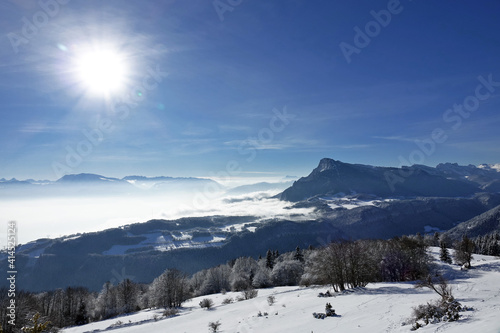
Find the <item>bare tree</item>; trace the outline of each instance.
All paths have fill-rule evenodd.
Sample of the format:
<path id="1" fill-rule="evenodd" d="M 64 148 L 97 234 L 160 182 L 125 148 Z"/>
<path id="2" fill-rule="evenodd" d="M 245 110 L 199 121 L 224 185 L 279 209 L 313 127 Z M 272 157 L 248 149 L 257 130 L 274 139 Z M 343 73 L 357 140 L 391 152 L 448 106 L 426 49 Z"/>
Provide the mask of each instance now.
<path id="1" fill-rule="evenodd" d="M 150 298 L 153 304 L 158 307 L 170 308 L 175 307 L 180 307 L 184 301 L 186 301 L 190 297 L 188 289 L 188 280 L 186 274 L 176 269 L 167 269 L 164 273 L 154 280 L 149 289 Z"/>
<path id="2" fill-rule="evenodd" d="M 310 268 L 309 272 L 315 275 L 317 280 L 321 282 L 330 284 L 335 291 L 342 291 L 350 287 L 355 287 L 364 286 L 373 279 L 372 274 L 371 262 L 367 247 L 361 242 L 344 242 L 332 243 L 328 246 L 320 251 L 318 255 L 314 257 L 312 264 Z"/>
<path id="3" fill-rule="evenodd" d="M 415 288 L 422 288 L 426 287 L 434 291 L 441 297 L 442 301 L 448 301 L 453 298 L 452 293 L 451 286 L 449 286 L 447 280 L 441 275 L 437 275 L 439 276 L 433 278 L 430 274 L 427 277 L 419 281 L 415 286 Z"/>
<path id="4" fill-rule="evenodd" d="M 467 269 L 471 267 L 472 254 L 474 250 L 475 246 L 474 242 L 467 237 L 467 235 L 464 235 L 461 241 L 456 244 L 455 249 L 454 258 L 456 263 L 460 265 L 464 265 Z"/>
<path id="5" fill-rule="evenodd" d="M 124 279 L 116 288 L 117 306 L 119 313 L 129 313 L 135 310 L 138 306 L 138 289 L 135 283 L 128 279 Z"/>

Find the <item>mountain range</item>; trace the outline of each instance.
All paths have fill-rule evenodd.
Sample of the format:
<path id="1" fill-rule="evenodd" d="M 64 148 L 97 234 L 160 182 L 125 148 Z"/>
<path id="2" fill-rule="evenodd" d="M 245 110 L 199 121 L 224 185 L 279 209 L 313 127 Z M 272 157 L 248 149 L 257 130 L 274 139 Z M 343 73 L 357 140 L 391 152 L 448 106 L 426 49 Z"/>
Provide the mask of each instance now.
<path id="1" fill-rule="evenodd" d="M 72 174 L 66 175 L 55 181 L 30 179 L 26 180 L 18 180 L 14 178 L 9 180 L 4 179 L 0 179 L 0 196 L 26 196 L 25 190 L 29 190 L 31 195 L 48 196 L 65 194 L 83 194 L 87 195 L 94 194 L 118 194 L 137 193 L 144 194 L 147 190 L 152 192 L 165 191 L 175 191 L 179 190 L 188 191 L 194 191 L 202 189 L 209 184 L 223 191 L 224 187 L 216 181 L 207 178 L 181 177 L 168 177 L 162 176 L 156 177 L 134 176 L 127 176 L 120 179 L 96 174 L 84 173 L 80 174 Z"/>
<path id="2" fill-rule="evenodd" d="M 318 166 L 306 177 L 302 177 L 277 197 L 283 200 L 296 202 L 317 196 L 346 195 L 359 193 L 372 195 L 385 198 L 398 197 L 455 197 L 468 196 L 482 191 L 491 192 L 499 192 L 500 174 L 496 169 L 479 168 L 472 165 L 466 166 L 460 166 L 456 164 L 439 164 L 436 168 L 420 165 L 414 165 L 410 167 L 393 168 L 389 167 L 378 167 L 367 165 L 345 163 L 331 159 L 326 158 L 321 160 Z"/>
<path id="3" fill-rule="evenodd" d="M 329 159 L 322 159 L 317 167 L 307 176 L 299 179 L 273 198 L 262 200 L 281 200 L 292 213 L 286 217 L 261 217 L 257 211 L 254 215 L 190 217 L 174 220 L 153 220 L 92 233 L 80 234 L 54 239 L 42 239 L 21 245 L 17 248 L 18 281 L 26 290 L 40 291 L 80 284 L 97 291 L 107 281 L 119 281 L 124 275 L 138 282 L 149 282 L 167 268 L 177 268 L 190 273 L 225 262 L 236 257 L 265 255 L 268 248 L 288 252 L 296 247 L 321 246 L 337 239 L 388 238 L 407 234 L 443 232 L 448 231 L 449 238 L 458 239 L 465 231 L 472 236 L 490 233 L 499 229 L 500 194 L 495 185 L 500 179 L 500 173 L 495 166 L 464 166 L 448 163 L 432 167 L 416 165 L 410 167 L 394 168 L 345 163 Z M 159 184 L 192 182 L 198 184 L 212 181 L 205 179 L 130 176 L 120 179 L 88 174 L 67 175 L 55 182 L 65 184 L 84 184 L 91 187 L 97 183 L 127 188 L 153 188 Z M 234 193 L 274 189 L 280 188 L 276 184 L 260 183 L 253 186 L 237 188 Z M 0 262 L 7 259 L 5 254 L 0 254 Z M 250 196 L 238 201 L 252 200 Z"/>

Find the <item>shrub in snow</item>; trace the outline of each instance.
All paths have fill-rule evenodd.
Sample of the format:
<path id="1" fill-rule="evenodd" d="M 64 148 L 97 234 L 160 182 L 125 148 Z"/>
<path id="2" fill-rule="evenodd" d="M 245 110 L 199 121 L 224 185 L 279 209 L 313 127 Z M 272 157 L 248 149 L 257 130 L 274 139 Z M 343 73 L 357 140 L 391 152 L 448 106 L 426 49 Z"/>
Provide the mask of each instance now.
<path id="1" fill-rule="evenodd" d="M 215 321 L 217 322 L 211 322 L 208 324 L 209 330 L 209 332 L 215 333 L 219 332 L 219 329 L 221 325 L 220 321 Z"/>
<path id="2" fill-rule="evenodd" d="M 417 306 L 414 310 L 413 315 L 415 323 L 411 330 L 415 330 L 425 325 L 442 321 L 447 321 L 449 322 L 458 320 L 460 316 L 459 312 L 465 310 L 459 302 L 452 296 L 451 288 L 446 280 L 441 275 L 435 278 L 429 276 L 415 285 L 417 288 L 424 287 L 432 289 L 442 298 L 435 302 Z"/>
<path id="3" fill-rule="evenodd" d="M 272 306 L 275 302 L 276 301 L 275 296 L 271 295 L 267 297 L 267 301 L 270 306 Z"/>
<path id="4" fill-rule="evenodd" d="M 313 317 L 317 319 L 324 319 L 327 317 L 332 317 L 336 316 L 336 315 L 335 311 L 330 303 L 326 303 L 325 310 L 326 313 L 313 313 Z"/>
<path id="5" fill-rule="evenodd" d="M 110 328 L 115 328 L 119 327 L 123 325 L 123 322 L 119 320 L 109 326 L 107 327 Z"/>
<path id="6" fill-rule="evenodd" d="M 163 312 L 163 316 L 166 317 L 172 317 L 178 315 L 179 312 L 177 308 L 168 308 Z"/>
<path id="7" fill-rule="evenodd" d="M 318 295 L 318 297 L 332 297 L 332 293 L 331 295 L 330 291 L 326 291 L 325 293 L 321 293 L 321 291 Z"/>
<path id="8" fill-rule="evenodd" d="M 229 297 L 227 298 L 225 298 L 222 302 L 222 304 L 229 304 L 233 303 L 234 299 L 233 301 L 233 298 Z"/>
<path id="9" fill-rule="evenodd" d="M 254 289 L 250 288 L 252 289 L 247 289 L 241 292 L 242 296 L 245 300 L 248 300 L 257 297 L 258 293 L 258 290 Z"/>
<path id="10" fill-rule="evenodd" d="M 324 319 L 326 318 L 326 314 L 324 313 L 315 313 L 317 312 L 313 313 L 313 317 L 317 319 Z"/>
<path id="11" fill-rule="evenodd" d="M 448 322 L 457 321 L 460 317 L 460 313 L 463 309 L 460 303 L 452 297 L 451 297 L 446 300 L 442 300 L 431 303 L 428 303 L 424 305 L 420 305 L 414 308 L 413 314 L 415 323 L 412 328 L 413 331 L 425 325 L 436 323 L 444 321 Z"/>
<path id="12" fill-rule="evenodd" d="M 199 304 L 201 308 L 206 308 L 208 310 L 213 307 L 214 303 L 213 300 L 208 298 L 204 298 Z"/>
<path id="13" fill-rule="evenodd" d="M 335 316 L 336 314 L 334 309 L 333 309 L 331 304 L 330 303 L 326 303 L 325 309 L 326 315 L 327 316 Z"/>

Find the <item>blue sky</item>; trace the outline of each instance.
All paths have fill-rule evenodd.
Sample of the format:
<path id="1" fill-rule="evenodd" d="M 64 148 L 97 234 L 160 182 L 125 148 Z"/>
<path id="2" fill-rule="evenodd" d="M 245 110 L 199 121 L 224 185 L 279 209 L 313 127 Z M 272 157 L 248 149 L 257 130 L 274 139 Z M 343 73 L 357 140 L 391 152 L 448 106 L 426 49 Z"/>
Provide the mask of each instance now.
<path id="1" fill-rule="evenodd" d="M 307 175 L 323 156 L 347 162 L 389 166 L 411 163 L 434 165 L 443 162 L 456 162 L 460 164 L 499 163 L 500 85 L 500 36 L 500 3 L 496 1 L 412 1 L 238 0 L 214 2 L 210 0 L 140 1 L 49 0 L 44 1 L 12 0 L 0 3 L 0 177 L 56 179 L 65 173 L 89 172 L 119 177 L 132 174 L 182 176 L 227 175 L 227 165 L 232 176 Z M 75 68 L 82 55 L 98 48 L 110 48 L 127 69 L 117 91 L 95 91 Z M 357 50 L 346 57 L 341 45 Z M 470 110 L 452 111 L 465 103 Z"/>

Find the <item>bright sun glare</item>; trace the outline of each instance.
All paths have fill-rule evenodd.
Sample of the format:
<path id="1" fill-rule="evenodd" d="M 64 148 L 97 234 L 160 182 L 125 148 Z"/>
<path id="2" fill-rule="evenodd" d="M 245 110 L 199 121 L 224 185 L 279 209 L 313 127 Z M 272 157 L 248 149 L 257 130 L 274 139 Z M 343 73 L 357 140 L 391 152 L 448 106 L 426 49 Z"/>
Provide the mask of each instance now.
<path id="1" fill-rule="evenodd" d="M 79 79 L 90 92 L 98 94 L 108 94 L 117 92 L 124 87 L 127 76 L 127 67 L 121 55 L 117 52 L 113 50 L 104 50 L 90 50 L 81 54 L 76 60 L 76 67 Z"/>

